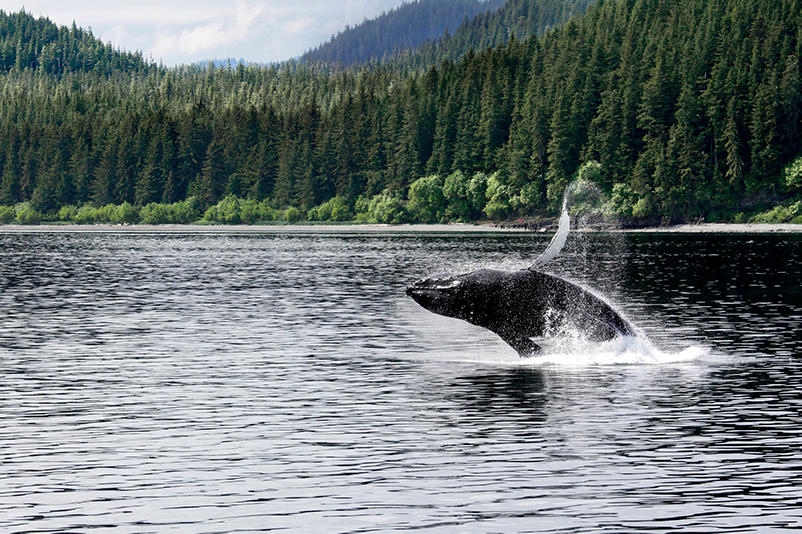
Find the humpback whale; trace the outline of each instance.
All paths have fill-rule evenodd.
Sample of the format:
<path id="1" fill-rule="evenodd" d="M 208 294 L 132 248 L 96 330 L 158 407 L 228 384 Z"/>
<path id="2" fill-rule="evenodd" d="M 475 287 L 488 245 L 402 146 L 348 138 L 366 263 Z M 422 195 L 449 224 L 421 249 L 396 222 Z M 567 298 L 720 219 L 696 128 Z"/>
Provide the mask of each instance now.
<path id="1" fill-rule="evenodd" d="M 577 285 L 561 278 L 538 270 L 557 255 L 564 244 L 570 228 L 570 218 L 564 204 L 558 231 L 544 253 L 527 269 L 512 271 L 482 269 L 468 273 L 439 275 L 417 281 L 407 288 L 406 293 L 427 310 L 442 315 L 460 319 L 488 329 L 497 334 L 524 358 L 536 353 L 542 349 L 532 338 L 552 337 L 571 332 L 581 332 L 586 339 L 593 341 L 605 341 L 620 336 L 636 336 L 634 327 L 603 300 Z"/>

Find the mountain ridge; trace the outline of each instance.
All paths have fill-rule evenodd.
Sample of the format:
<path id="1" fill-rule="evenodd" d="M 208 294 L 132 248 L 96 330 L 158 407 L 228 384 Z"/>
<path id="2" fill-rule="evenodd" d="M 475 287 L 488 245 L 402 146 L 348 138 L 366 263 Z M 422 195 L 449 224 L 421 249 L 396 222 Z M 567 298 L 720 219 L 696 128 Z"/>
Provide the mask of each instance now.
<path id="1" fill-rule="evenodd" d="M 505 4 L 507 0 L 414 0 L 404 2 L 399 6 L 352 27 L 348 26 L 329 40 L 308 51 L 301 56 L 301 61 L 335 63 L 347 65 L 362 63 L 392 55 L 401 50 L 415 49 L 428 40 L 438 39 L 449 28 L 455 28 L 465 21 L 484 11 L 493 11 Z"/>
<path id="2" fill-rule="evenodd" d="M 442 5 L 436 0 L 420 0 L 415 3 L 405 4 L 395 10 L 342 31 L 336 36 L 301 56 L 301 61 L 349 65 L 373 61 L 382 64 L 422 69 L 438 64 L 444 60 L 457 60 L 471 50 L 478 51 L 507 43 L 512 35 L 519 39 L 525 38 L 532 34 L 540 34 L 567 21 L 572 17 L 582 13 L 597 0 L 534 0 L 478 1 L 451 0 L 454 5 L 470 4 L 476 13 L 469 17 L 467 8 L 459 12 L 465 13 L 456 25 L 452 24 L 456 19 L 440 20 L 438 24 L 439 32 L 430 32 L 427 38 L 415 41 L 401 39 L 390 46 L 379 44 L 400 27 L 407 27 L 405 17 L 419 17 L 432 5 Z M 437 13 L 433 11 L 431 16 L 438 17 Z M 487 9 L 477 9 L 478 5 Z"/>

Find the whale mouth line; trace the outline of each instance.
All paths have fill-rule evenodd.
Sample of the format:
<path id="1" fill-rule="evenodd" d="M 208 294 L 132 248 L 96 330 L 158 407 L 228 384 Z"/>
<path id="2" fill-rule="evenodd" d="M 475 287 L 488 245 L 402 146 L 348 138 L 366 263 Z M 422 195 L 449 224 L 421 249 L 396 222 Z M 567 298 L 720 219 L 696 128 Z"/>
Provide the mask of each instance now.
<path id="1" fill-rule="evenodd" d="M 406 291 L 406 294 L 416 300 L 416 301 L 425 300 L 432 302 L 444 298 L 444 293 L 440 290 L 436 288 L 409 286 Z"/>
<path id="2" fill-rule="evenodd" d="M 417 294 L 422 295 L 430 295 L 432 296 L 453 290 L 460 286 L 463 282 L 453 279 L 445 279 L 432 278 L 428 279 L 424 279 L 416 282 L 407 287 L 406 294 L 412 296 Z"/>

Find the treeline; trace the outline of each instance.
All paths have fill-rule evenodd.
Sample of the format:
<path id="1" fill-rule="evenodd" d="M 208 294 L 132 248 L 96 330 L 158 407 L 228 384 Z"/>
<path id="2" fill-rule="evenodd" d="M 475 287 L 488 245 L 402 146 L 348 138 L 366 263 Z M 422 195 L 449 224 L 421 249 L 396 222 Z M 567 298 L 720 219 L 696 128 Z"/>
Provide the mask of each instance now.
<path id="1" fill-rule="evenodd" d="M 102 76 L 123 73 L 140 73 L 155 70 L 156 66 L 144 59 L 140 53 L 124 53 L 93 37 L 90 33 L 78 28 L 74 22 L 71 28 L 55 25 L 46 18 L 35 18 L 25 12 L 9 13 L 0 10 L 0 73 L 7 73 L 13 71 L 34 70 L 47 75 L 58 77 L 68 73 L 89 72 Z"/>
<path id="2" fill-rule="evenodd" d="M 439 39 L 447 29 L 455 29 L 462 23 L 480 13 L 496 10 L 507 0 L 413 0 L 370 20 L 366 20 L 353 28 L 347 27 L 336 35 L 329 41 L 304 54 L 300 59 L 305 62 L 322 62 L 348 65 L 367 62 L 373 59 L 380 60 L 398 53 L 416 48 L 428 41 Z"/>
<path id="3" fill-rule="evenodd" d="M 58 210 L 40 211 L 35 202 L 22 202 L 12 206 L 0 206 L 0 224 L 38 224 L 44 222 L 87 224 L 188 224 L 198 222 L 230 224 L 250 224 L 280 221 L 291 222 L 303 221 L 380 223 L 385 224 L 414 223 L 434 223 L 448 221 L 468 221 L 497 216 L 496 210 L 506 210 L 506 204 L 498 204 L 498 195 L 503 189 L 498 173 L 488 176 L 479 171 L 471 177 L 457 171 L 447 176 L 431 175 L 420 178 L 411 183 L 405 196 L 394 195 L 387 190 L 372 196 L 361 195 L 354 201 L 339 195 L 303 211 L 293 206 L 279 210 L 269 197 L 261 201 L 230 194 L 204 210 L 205 203 L 195 195 L 176 202 L 150 202 L 144 205 L 132 204 L 126 201 L 119 205 L 111 203 L 98 206 L 88 203 L 81 206 L 71 205 L 61 206 Z M 600 165 L 596 161 L 584 166 L 579 175 L 588 184 Z M 617 209 L 614 201 L 594 207 L 602 213 Z"/>
<path id="4" fill-rule="evenodd" d="M 802 49 L 799 0 L 606 0 L 541 38 L 511 39 L 507 44 L 421 71 L 375 66 L 326 72 L 326 66 L 290 63 L 272 67 L 152 67 L 108 77 L 94 72 L 66 72 L 57 77 L 40 69 L 12 67 L 0 80 L 0 205 L 21 205 L 52 219 L 63 206 L 172 205 L 192 197 L 202 214 L 228 196 L 309 217 L 335 198 L 353 215 L 397 211 L 414 220 L 467 220 L 541 214 L 556 209 L 566 184 L 587 166 L 620 216 L 718 220 L 796 200 L 802 189 L 802 87 L 799 74 Z M 433 211 L 415 200 L 422 190 L 445 198 L 446 179 L 458 173 L 465 177 L 486 176 L 484 196 L 474 195 L 470 210 L 458 212 L 445 200 Z"/>

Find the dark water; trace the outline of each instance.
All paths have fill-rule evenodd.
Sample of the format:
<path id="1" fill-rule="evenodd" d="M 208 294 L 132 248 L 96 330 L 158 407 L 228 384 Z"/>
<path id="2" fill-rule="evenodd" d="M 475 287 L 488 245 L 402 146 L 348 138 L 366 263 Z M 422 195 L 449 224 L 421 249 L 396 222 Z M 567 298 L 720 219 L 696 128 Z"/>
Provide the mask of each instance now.
<path id="1" fill-rule="evenodd" d="M 578 347 L 554 344 L 544 356 L 524 362 L 495 336 L 463 323 L 431 315 L 403 295 L 405 285 L 420 275 L 487 266 L 524 267 L 545 245 L 545 238 L 526 234 L 448 234 L 288 233 L 276 232 L 219 234 L 49 233 L 0 232 L 0 531 L 5 532 L 379 532 L 769 532 L 802 527 L 802 235 L 576 235 L 548 270 L 586 283 L 611 298 L 650 341 Z"/>

